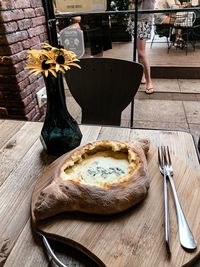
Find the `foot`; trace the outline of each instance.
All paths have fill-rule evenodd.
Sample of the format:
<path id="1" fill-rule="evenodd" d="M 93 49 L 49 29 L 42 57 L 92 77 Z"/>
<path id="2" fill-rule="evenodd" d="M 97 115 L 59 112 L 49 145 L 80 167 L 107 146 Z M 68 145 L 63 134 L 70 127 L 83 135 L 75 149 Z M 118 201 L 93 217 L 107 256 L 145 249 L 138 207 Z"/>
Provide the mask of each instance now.
<path id="1" fill-rule="evenodd" d="M 143 77 L 141 81 L 141 84 L 146 84 L 146 79 Z"/>
<path id="2" fill-rule="evenodd" d="M 152 94 L 154 91 L 152 82 L 150 82 L 146 84 L 146 91 L 145 89 L 146 94 Z"/>
<path id="3" fill-rule="evenodd" d="M 149 87 L 151 88 L 146 88 L 146 89 L 145 93 L 148 94 L 152 94 L 154 91 L 153 87 Z"/>

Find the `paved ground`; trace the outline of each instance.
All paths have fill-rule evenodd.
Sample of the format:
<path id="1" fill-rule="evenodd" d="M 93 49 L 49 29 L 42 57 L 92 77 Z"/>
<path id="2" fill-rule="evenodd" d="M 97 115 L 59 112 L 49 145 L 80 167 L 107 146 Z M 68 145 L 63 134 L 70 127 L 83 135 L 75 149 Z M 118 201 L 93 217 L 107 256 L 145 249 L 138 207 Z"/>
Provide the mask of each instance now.
<path id="1" fill-rule="evenodd" d="M 179 130 L 191 132 L 194 137 L 196 145 L 200 136 L 200 80 L 193 80 L 175 79 L 171 80 L 165 79 L 153 79 L 154 83 L 155 93 L 152 95 L 146 95 L 144 91 L 146 87 L 142 84 L 136 96 L 134 104 L 134 128 L 143 128 L 162 129 Z M 67 107 L 74 118 L 79 122 L 81 121 L 81 110 L 73 98 L 68 90 L 66 91 L 67 101 Z M 122 116 L 121 126 L 130 126 L 130 107 L 127 107 Z"/>

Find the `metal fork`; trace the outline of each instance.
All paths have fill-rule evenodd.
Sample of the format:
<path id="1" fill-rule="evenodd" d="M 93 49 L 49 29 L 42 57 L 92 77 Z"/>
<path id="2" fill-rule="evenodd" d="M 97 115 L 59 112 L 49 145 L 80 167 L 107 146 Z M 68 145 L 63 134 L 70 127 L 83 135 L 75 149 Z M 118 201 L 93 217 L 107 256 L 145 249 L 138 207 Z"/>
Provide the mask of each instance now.
<path id="1" fill-rule="evenodd" d="M 165 229 L 165 239 L 167 250 L 170 254 L 171 253 L 170 244 L 170 232 L 169 215 L 168 198 L 168 194 L 167 179 L 166 170 L 165 172 L 164 165 L 163 148 L 164 147 L 159 148 L 158 146 L 158 160 L 160 172 L 163 174 L 164 178 L 164 211 Z"/>
<path id="2" fill-rule="evenodd" d="M 195 241 L 192 233 L 186 219 L 180 204 L 178 196 L 176 190 L 173 178 L 173 170 L 172 166 L 171 159 L 168 146 L 162 149 L 164 161 L 164 167 L 163 169 L 169 179 L 174 199 L 178 223 L 179 237 L 180 242 L 182 246 L 183 247 L 187 249 L 194 250 L 197 246 L 197 245 L 196 241 Z"/>

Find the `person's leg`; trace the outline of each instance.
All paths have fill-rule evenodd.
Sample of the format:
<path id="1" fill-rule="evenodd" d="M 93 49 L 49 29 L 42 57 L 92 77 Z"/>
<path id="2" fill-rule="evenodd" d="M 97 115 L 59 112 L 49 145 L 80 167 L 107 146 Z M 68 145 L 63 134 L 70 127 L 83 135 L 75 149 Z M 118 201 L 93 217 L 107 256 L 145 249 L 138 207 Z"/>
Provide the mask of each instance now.
<path id="1" fill-rule="evenodd" d="M 153 93 L 153 86 L 152 82 L 151 77 L 150 67 L 148 59 L 146 52 L 146 40 L 143 40 L 137 39 L 137 44 L 138 58 L 138 62 L 142 64 L 144 67 L 144 73 L 146 81 L 146 92 L 149 93 Z"/>

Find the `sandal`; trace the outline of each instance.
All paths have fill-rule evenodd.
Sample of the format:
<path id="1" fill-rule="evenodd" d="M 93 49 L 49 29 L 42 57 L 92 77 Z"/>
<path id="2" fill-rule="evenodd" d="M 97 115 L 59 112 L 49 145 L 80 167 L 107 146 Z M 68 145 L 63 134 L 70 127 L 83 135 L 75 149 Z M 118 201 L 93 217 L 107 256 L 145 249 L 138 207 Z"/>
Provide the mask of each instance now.
<path id="1" fill-rule="evenodd" d="M 152 94 L 154 91 L 153 87 L 149 87 L 151 88 L 146 88 L 146 89 L 145 93 L 148 94 Z"/>

